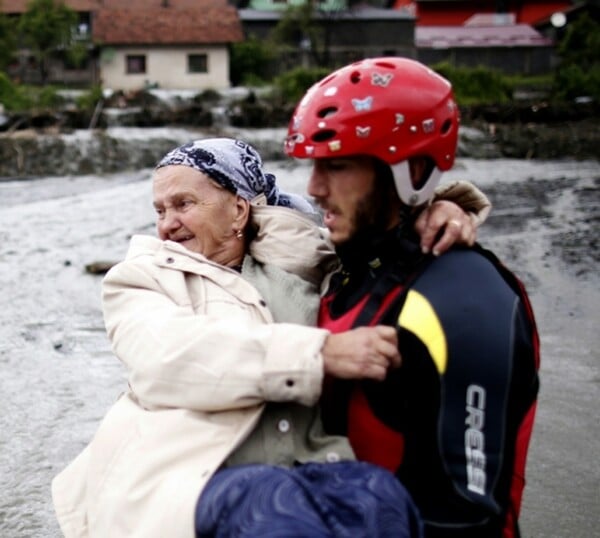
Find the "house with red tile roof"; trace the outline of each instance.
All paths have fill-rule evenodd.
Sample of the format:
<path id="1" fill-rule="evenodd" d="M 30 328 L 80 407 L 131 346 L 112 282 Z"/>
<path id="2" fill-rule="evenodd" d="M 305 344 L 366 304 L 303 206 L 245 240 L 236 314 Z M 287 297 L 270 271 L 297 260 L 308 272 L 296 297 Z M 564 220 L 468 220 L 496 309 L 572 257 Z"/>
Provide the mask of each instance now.
<path id="1" fill-rule="evenodd" d="M 67 0 L 63 3 L 77 12 L 91 12 L 103 5 L 103 0 Z M 2 0 L 0 8 L 1 11 L 8 14 L 19 14 L 23 13 L 27 10 L 30 0 Z"/>
<path id="2" fill-rule="evenodd" d="M 224 3 L 203 1 L 178 5 L 175 1 L 163 2 L 158 5 L 142 9 L 134 7 L 136 2 L 128 3 L 127 8 L 105 6 L 94 14 L 92 33 L 94 43 L 100 48 L 99 67 L 103 87 L 128 90 L 149 86 L 167 89 L 222 89 L 230 86 L 229 67 L 229 44 L 244 40 L 242 26 L 236 9 Z"/>
<path id="3" fill-rule="evenodd" d="M 244 36 L 237 9 L 223 0 L 94 0 L 64 0 L 65 4 L 79 14 L 79 23 L 73 34 L 90 48 L 90 54 L 84 65 L 77 69 L 69 68 L 64 52 L 57 51 L 51 67 L 49 82 L 86 83 L 100 82 L 104 88 L 116 90 L 134 90 L 149 86 L 171 89 L 201 90 L 206 89 L 222 89 L 230 86 L 229 67 L 229 45 L 243 40 Z M 8 70 L 12 75 L 29 82 L 36 82 L 35 58 L 26 51 L 21 51 L 19 62 Z M 28 0 L 0 0 L 0 11 L 15 18 L 27 10 Z"/>

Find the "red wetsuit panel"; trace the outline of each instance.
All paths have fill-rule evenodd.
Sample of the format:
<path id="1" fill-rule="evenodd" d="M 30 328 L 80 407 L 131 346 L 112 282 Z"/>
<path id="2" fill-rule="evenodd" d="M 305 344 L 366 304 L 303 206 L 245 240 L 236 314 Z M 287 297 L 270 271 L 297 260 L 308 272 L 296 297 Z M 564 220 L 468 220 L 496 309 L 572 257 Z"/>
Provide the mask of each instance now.
<path id="1" fill-rule="evenodd" d="M 373 414 L 361 387 L 357 383 L 352 393 L 349 406 L 348 437 L 358 460 L 373 463 L 383 467 L 395 474 L 401 463 L 404 449 L 404 438 L 400 433 L 388 427 Z"/>
<path id="2" fill-rule="evenodd" d="M 398 469 L 402 460 L 404 445 L 404 440 L 402 434 L 390 428 L 374 415 L 359 383 L 353 387 L 350 398 L 347 417 L 348 429 L 346 433 L 358 460 L 365 461 L 379 465 L 393 472 Z M 332 319 L 329 312 L 329 306 L 332 296 L 323 299 L 319 314 L 319 326 L 329 330 L 333 333 L 339 333 L 350 329 L 369 298 L 368 294 L 356 304 L 353 308 L 337 319 Z M 401 288 L 396 288 L 386 296 L 374 317 L 373 323 L 391 305 L 401 291 Z M 330 391 L 335 384 L 326 383 L 326 391 Z M 329 396 L 335 398 L 335 394 Z"/>
<path id="3" fill-rule="evenodd" d="M 534 422 L 536 410 L 536 403 L 534 403 L 525 416 L 519 429 L 516 446 L 514 466 L 512 476 L 510 494 L 510 502 L 511 510 L 507 511 L 505 523 L 502 534 L 503 538 L 515 538 L 516 521 L 519 517 L 523 492 L 525 485 L 525 473 L 526 459 Z"/>

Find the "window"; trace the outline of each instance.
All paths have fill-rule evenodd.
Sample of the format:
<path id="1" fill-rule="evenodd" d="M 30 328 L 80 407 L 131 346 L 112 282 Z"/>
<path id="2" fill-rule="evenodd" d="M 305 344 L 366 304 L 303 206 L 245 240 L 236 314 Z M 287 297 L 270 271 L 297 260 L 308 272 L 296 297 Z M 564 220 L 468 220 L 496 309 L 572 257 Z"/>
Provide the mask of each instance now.
<path id="1" fill-rule="evenodd" d="M 208 60 L 206 54 L 188 54 L 188 73 L 208 73 Z"/>
<path id="2" fill-rule="evenodd" d="M 126 55 L 126 74 L 142 74 L 146 73 L 146 55 Z"/>
<path id="3" fill-rule="evenodd" d="M 89 26 L 85 23 L 79 23 L 76 27 L 72 28 L 72 39 L 77 40 L 89 40 L 90 36 Z"/>

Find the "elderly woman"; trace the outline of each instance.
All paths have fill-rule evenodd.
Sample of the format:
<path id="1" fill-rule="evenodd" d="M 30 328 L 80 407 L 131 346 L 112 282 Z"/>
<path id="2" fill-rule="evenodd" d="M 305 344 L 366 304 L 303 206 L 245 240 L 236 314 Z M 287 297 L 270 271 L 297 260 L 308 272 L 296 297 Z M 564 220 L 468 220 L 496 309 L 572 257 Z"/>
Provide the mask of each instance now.
<path id="1" fill-rule="evenodd" d="M 324 435 L 316 406 L 324 374 L 346 378 L 384 379 L 388 369 L 399 366 L 395 331 L 387 327 L 363 328 L 336 335 L 314 327 L 322 279 L 335 268 L 336 259 L 306 200 L 279 191 L 273 177 L 263 172 L 261 158 L 251 146 L 233 139 L 207 139 L 185 145 L 167 154 L 155 169 L 153 187 L 159 237 L 133 236 L 126 259 L 108 273 L 103 284 L 103 308 L 106 326 L 115 354 L 129 369 L 129 388 L 107 413 L 90 445 L 53 481 L 53 499 L 61 528 L 66 536 L 136 537 L 189 536 L 419 536 L 420 524 L 411 500 L 392 474 L 372 465 L 356 462 L 346 438 Z M 451 218 L 463 223 L 463 239 L 472 240 L 473 227 L 455 206 L 441 205 L 421 222 L 444 224 Z M 457 237 L 454 231 L 442 239 L 447 243 Z"/>

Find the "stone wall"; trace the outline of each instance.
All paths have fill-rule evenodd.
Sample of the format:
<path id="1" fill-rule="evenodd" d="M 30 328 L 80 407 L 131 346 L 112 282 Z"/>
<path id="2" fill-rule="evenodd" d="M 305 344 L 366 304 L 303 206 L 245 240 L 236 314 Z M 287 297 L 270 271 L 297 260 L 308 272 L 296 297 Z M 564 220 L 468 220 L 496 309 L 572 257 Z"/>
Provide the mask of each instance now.
<path id="1" fill-rule="evenodd" d="M 144 136 L 144 129 L 138 129 L 135 139 L 128 135 L 126 130 L 102 129 L 60 129 L 55 126 L 36 129 L 17 130 L 0 133 L 0 179 L 58 175 L 102 174 L 153 167 L 166 152 L 189 139 L 204 136 L 241 136 L 256 146 L 266 160 L 284 159 L 282 144 L 285 133 L 285 127 L 261 129 L 259 125 L 239 125 L 245 129 L 241 135 L 235 126 L 208 127 L 189 131 L 174 127 L 148 131 L 148 136 Z M 598 159 L 600 155 L 600 125 L 597 107 L 562 110 L 546 106 L 536 107 L 475 107 L 463 112 L 458 153 L 460 157 L 489 158 L 550 159 L 570 158 L 575 159 Z M 239 117 L 249 117 L 242 112 Z"/>

